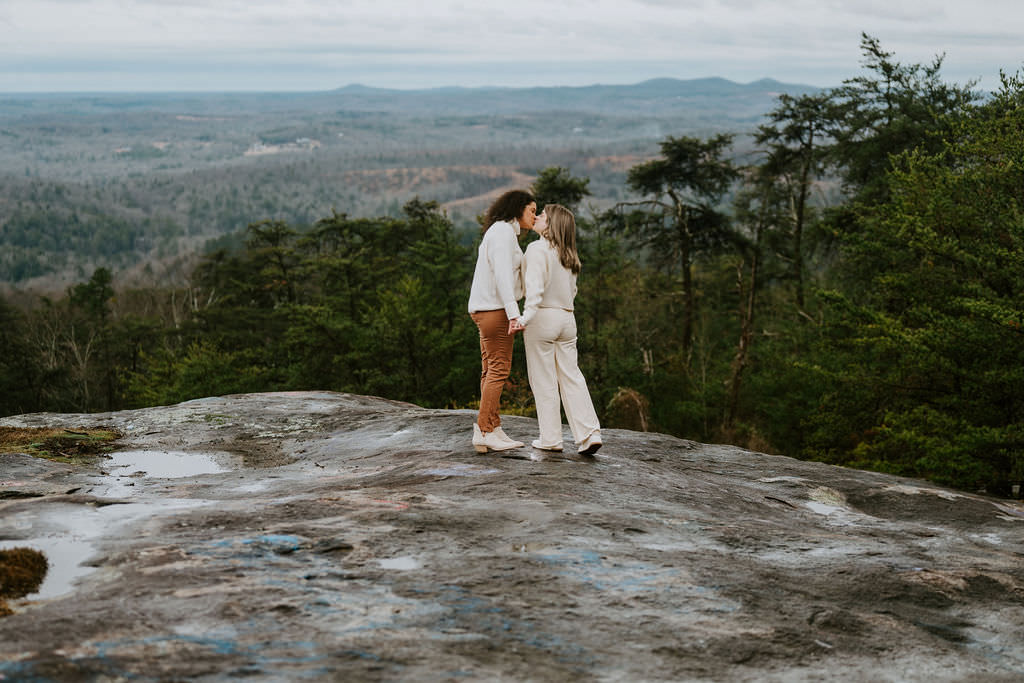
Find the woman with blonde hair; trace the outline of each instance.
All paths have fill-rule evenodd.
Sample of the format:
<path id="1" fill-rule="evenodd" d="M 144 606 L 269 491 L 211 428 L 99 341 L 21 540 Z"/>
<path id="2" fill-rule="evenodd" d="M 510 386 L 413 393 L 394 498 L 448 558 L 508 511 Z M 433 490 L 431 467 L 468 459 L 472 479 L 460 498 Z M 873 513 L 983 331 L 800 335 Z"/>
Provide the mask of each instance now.
<path id="1" fill-rule="evenodd" d="M 511 368 L 514 336 L 520 316 L 518 301 L 523 295 L 521 268 L 523 253 L 517 240 L 520 234 L 533 228 L 536 217 L 536 202 L 531 194 L 523 190 L 511 190 L 499 196 L 484 215 L 484 235 L 479 248 L 469 300 L 469 312 L 479 331 L 482 364 L 480 405 L 472 441 L 477 452 L 502 451 L 523 446 L 522 442 L 514 441 L 502 431 L 499 410 L 501 393 Z"/>
<path id="2" fill-rule="evenodd" d="M 534 395 L 540 435 L 532 444 L 537 449 L 562 451 L 562 426 L 560 414 L 560 403 L 564 409 L 579 455 L 593 455 L 602 445 L 600 426 L 586 383 L 577 363 L 577 327 L 573 311 L 577 277 L 582 267 L 576 249 L 576 228 L 573 213 L 561 205 L 549 204 L 537 218 L 534 229 L 543 237 L 528 246 L 525 255 L 525 301 L 523 314 L 514 328 L 524 330 L 529 382 Z"/>

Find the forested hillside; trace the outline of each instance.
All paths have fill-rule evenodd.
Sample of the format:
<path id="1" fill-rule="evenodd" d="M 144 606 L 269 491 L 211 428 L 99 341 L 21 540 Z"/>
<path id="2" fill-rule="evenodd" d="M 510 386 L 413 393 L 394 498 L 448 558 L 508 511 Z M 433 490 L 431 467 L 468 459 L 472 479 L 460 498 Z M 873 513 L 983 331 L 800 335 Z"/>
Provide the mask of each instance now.
<path id="1" fill-rule="evenodd" d="M 901 63 L 870 37 L 863 37 L 864 71 L 829 91 L 777 95 L 745 139 L 729 130 L 667 131 L 648 149 L 618 150 L 619 181 L 602 165 L 557 162 L 573 148 L 534 157 L 541 169 L 522 163 L 492 185 L 532 186 L 540 203 L 557 201 L 578 211 L 582 267 L 577 304 L 581 363 L 605 425 L 662 431 L 706 442 L 731 442 L 751 449 L 902 474 L 1000 495 L 1014 495 L 1024 477 L 1024 150 L 1024 80 L 1008 76 L 994 94 L 942 80 L 941 59 L 926 65 Z M 469 212 L 461 224 L 442 206 L 456 197 L 423 185 L 418 197 L 373 215 L 309 205 L 302 216 L 282 218 L 240 202 L 238 219 L 249 222 L 244 235 L 207 254 L 173 286 L 128 286 L 103 267 L 90 272 L 62 295 L 39 301 L 23 295 L 0 305 L 0 412 L 114 410 L 235 392 L 323 389 L 375 394 L 431 406 L 473 407 L 479 395 L 478 335 L 465 310 L 478 232 Z M 92 204 L 87 192 L 70 197 L 33 178 L 9 183 L 25 207 L 54 212 Z M 519 347 L 504 409 L 529 415 L 532 406 Z M 216 186 L 218 171 L 196 171 Z M 32 192 L 54 195 L 37 207 Z M 93 215 L 81 209 L 78 221 L 87 226 Z M 85 251 L 90 230 L 76 232 Z"/>
<path id="2" fill-rule="evenodd" d="M 473 233 L 476 217 L 496 191 L 527 183 L 543 166 L 564 166 L 591 178 L 591 201 L 606 207 L 623 197 L 625 173 L 632 164 L 655 153 L 658 140 L 670 133 L 753 129 L 779 92 L 805 93 L 809 88 L 764 81 L 743 86 L 719 79 L 680 81 L 665 79 L 629 86 L 595 86 L 587 88 L 384 90 L 352 86 L 329 93 L 201 95 L 61 95 L 0 97 L 0 283 L 57 291 L 100 266 L 138 282 L 180 285 L 180 262 L 203 250 L 207 241 L 242 232 L 250 221 L 270 219 L 308 226 L 335 209 L 356 216 L 399 216 L 402 204 L 419 195 L 443 203 L 458 228 Z"/>

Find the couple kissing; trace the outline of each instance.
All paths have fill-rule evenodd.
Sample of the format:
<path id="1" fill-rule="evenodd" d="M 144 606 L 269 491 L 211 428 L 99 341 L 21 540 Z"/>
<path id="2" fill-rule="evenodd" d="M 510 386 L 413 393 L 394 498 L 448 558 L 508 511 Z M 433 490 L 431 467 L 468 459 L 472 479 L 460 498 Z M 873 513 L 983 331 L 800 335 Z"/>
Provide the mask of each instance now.
<path id="1" fill-rule="evenodd" d="M 540 436 L 531 445 L 540 450 L 559 451 L 563 449 L 560 407 L 564 409 L 579 455 L 592 456 L 602 445 L 599 422 L 583 375 L 577 363 L 577 329 L 574 312 L 577 279 L 581 266 L 576 247 L 576 227 L 573 213 L 559 204 L 548 204 L 539 215 L 533 195 L 525 190 L 511 190 L 501 195 L 487 210 L 467 308 L 479 331 L 482 364 L 480 405 L 472 442 L 477 452 L 502 451 L 525 446 L 511 438 L 502 430 L 499 410 L 502 390 L 511 368 L 515 334 L 523 332 L 529 382 L 535 401 Z M 532 229 L 541 236 L 527 247 L 525 255 L 519 244 L 519 237 Z M 518 300 L 525 298 L 522 314 Z"/>

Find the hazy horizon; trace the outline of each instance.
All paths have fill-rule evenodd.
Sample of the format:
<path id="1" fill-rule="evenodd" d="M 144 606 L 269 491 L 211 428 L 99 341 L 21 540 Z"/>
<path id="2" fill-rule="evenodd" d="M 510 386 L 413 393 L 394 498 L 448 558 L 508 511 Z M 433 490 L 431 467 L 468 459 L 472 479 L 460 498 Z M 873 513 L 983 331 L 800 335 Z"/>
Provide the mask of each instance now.
<path id="1" fill-rule="evenodd" d="M 504 90 L 508 91 L 540 89 L 580 89 L 598 87 L 630 87 L 653 81 L 666 80 L 673 80 L 681 82 L 692 82 L 722 80 L 742 86 L 748 86 L 765 81 L 776 82 L 781 85 L 816 88 L 823 87 L 808 83 L 800 83 L 785 81 L 767 76 L 746 81 L 740 81 L 712 75 L 699 77 L 683 78 L 668 76 L 658 76 L 625 82 L 601 82 L 572 84 L 505 86 L 485 85 L 468 86 L 455 84 L 413 87 L 399 87 L 377 86 L 360 82 L 352 82 L 333 87 L 318 89 L 272 90 L 228 89 L 193 90 L 65 90 L 43 91 L 0 91 L 5 96 L 24 96 L 29 97 L 73 95 L 197 95 L 236 94 L 240 95 L 305 94 L 320 94 L 362 88 L 374 90 L 411 93 L 418 92 L 433 92 L 449 90 Z"/>
<path id="2" fill-rule="evenodd" d="M 828 88 L 861 73 L 861 32 L 874 36 L 901 63 L 927 63 L 944 53 L 943 78 L 960 83 L 978 79 L 980 88 L 996 88 L 1000 69 L 1013 74 L 1021 67 L 1020 35 L 1024 34 L 1024 7 L 1012 0 L 980 0 L 972 4 L 925 0 L 910 6 L 878 0 L 781 0 L 740 3 L 730 0 L 524 0 L 513 7 L 506 2 L 442 0 L 427 5 L 409 0 L 352 0 L 343 4 L 320 0 L 176 0 L 5 0 L 0 10 L 0 93 L 132 92 L 325 92 L 354 82 L 377 88 L 411 90 L 444 87 L 531 87 L 629 84 L 662 77 L 689 80 L 716 76 L 744 84 L 764 78 Z"/>

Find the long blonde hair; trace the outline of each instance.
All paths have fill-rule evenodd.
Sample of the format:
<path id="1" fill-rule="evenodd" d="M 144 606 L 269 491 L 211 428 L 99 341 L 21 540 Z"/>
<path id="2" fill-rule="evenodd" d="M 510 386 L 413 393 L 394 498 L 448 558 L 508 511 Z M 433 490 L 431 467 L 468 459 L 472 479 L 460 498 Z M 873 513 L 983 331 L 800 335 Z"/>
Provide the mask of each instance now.
<path id="1" fill-rule="evenodd" d="M 581 266 L 576 247 L 576 227 L 573 213 L 563 206 L 556 204 L 547 204 L 543 210 L 547 218 L 547 226 L 545 237 L 557 250 L 560 263 L 575 275 L 579 274 Z"/>

